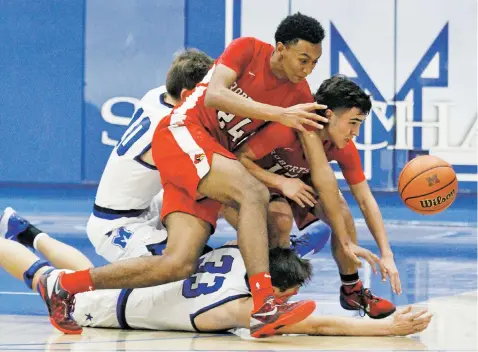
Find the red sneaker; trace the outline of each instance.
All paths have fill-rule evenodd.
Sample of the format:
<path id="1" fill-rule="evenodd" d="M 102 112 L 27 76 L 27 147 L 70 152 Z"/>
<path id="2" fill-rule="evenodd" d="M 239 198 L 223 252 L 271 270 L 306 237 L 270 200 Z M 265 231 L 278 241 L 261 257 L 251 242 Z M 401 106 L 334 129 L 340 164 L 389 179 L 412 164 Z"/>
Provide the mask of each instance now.
<path id="1" fill-rule="evenodd" d="M 81 334 L 83 330 L 71 316 L 74 310 L 75 301 L 73 296 L 61 286 L 60 281 L 64 271 L 54 270 L 44 274 L 40 278 L 38 284 L 38 291 L 41 295 L 47 306 L 50 318 L 50 321 L 55 328 L 66 334 Z"/>
<path id="2" fill-rule="evenodd" d="M 373 295 L 369 289 L 364 289 L 361 281 L 358 281 L 355 285 L 351 286 L 346 285 L 342 285 L 340 291 L 340 303 L 342 307 L 347 310 L 360 310 L 366 313 L 370 318 L 377 319 L 381 319 L 393 314 L 396 310 L 395 305 L 391 302 L 382 298 Z"/>
<path id="3" fill-rule="evenodd" d="M 285 303 L 271 296 L 266 300 L 259 310 L 256 311 L 251 314 L 250 325 L 250 333 L 252 337 L 261 338 L 274 335 L 277 329 L 287 325 L 291 325 L 300 322 L 309 316 L 315 309 L 316 305 L 314 301 L 302 301 L 291 303 Z"/>

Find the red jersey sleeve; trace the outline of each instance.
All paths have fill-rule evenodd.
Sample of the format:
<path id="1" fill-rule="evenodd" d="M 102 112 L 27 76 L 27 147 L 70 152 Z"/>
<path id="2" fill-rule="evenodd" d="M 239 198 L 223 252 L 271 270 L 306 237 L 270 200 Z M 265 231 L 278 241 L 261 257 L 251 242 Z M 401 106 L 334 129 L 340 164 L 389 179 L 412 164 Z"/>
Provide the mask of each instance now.
<path id="1" fill-rule="evenodd" d="M 239 77 L 244 70 L 251 61 L 254 55 L 255 47 L 255 39 L 251 37 L 245 37 L 243 38 L 239 38 L 231 42 L 217 61 L 217 64 L 222 64 L 230 68 L 236 72 Z"/>
<path id="2" fill-rule="evenodd" d="M 293 145 L 297 138 L 294 131 L 288 127 L 278 123 L 270 123 L 248 139 L 247 145 L 259 160 L 276 149 L 283 148 Z"/>
<path id="3" fill-rule="evenodd" d="M 362 167 L 359 153 L 353 141 L 349 141 L 345 147 L 334 152 L 333 159 L 337 161 L 341 169 L 345 179 L 349 185 L 354 185 L 359 183 L 365 180 L 365 176 Z"/>

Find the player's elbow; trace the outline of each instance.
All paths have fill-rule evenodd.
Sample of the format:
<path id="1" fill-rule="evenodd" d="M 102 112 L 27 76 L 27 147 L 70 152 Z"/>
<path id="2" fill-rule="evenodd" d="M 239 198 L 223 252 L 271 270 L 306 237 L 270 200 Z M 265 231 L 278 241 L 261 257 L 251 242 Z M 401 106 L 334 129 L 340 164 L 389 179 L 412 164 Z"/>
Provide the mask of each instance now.
<path id="1" fill-rule="evenodd" d="M 209 86 L 205 94 L 205 100 L 204 102 L 206 107 L 213 108 L 218 108 L 221 98 L 220 89 L 214 88 L 216 87 Z"/>

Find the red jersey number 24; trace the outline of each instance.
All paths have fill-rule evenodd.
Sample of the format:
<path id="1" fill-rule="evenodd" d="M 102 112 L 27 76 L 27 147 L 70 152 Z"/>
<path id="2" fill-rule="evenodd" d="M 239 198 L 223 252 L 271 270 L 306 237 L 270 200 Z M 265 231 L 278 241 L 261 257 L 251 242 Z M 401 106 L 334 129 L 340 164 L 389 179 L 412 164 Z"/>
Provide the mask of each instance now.
<path id="1" fill-rule="evenodd" d="M 252 120 L 248 118 L 241 119 L 241 121 L 230 128 L 227 129 L 228 134 L 232 137 L 232 141 L 233 143 L 237 141 L 242 137 L 245 132 L 242 128 L 246 125 L 252 122 Z M 220 128 L 223 129 L 235 118 L 235 114 L 229 114 L 222 111 L 218 111 L 217 116 Z"/>

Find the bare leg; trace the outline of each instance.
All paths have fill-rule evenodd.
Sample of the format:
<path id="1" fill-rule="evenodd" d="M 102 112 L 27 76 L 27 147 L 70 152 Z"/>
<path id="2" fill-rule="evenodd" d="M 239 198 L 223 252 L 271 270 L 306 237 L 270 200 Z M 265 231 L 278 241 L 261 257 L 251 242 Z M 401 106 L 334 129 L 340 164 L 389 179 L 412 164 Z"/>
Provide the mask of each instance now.
<path id="1" fill-rule="evenodd" d="M 268 230 L 269 234 L 270 246 L 272 248 L 278 247 L 285 248 L 290 248 L 290 235 L 292 230 L 293 222 L 293 216 L 291 207 L 285 199 L 281 198 L 280 199 L 273 201 L 269 204 Z"/>
<path id="2" fill-rule="evenodd" d="M 267 222 L 267 211 L 269 196 L 267 188 L 248 172 L 239 161 L 230 159 L 215 153 L 209 174 L 201 180 L 198 190 L 203 195 L 235 208 L 239 213 L 237 224 L 238 242 L 249 276 L 262 272 L 269 272 Z"/>
<path id="3" fill-rule="evenodd" d="M 36 242 L 36 249 L 42 254 L 57 268 L 76 270 L 83 270 L 94 267 L 90 260 L 83 254 L 73 247 L 47 236 L 42 235 Z"/>
<path id="4" fill-rule="evenodd" d="M 290 235 L 293 224 L 293 220 L 292 211 L 288 203 L 283 198 L 269 203 L 268 214 L 268 227 L 269 247 L 272 248 L 278 247 L 285 248 L 289 248 L 290 244 Z M 238 210 L 228 206 L 223 206 L 221 209 L 221 214 L 234 229 L 237 229 L 239 214 Z"/>
<path id="5" fill-rule="evenodd" d="M 211 231 L 210 225 L 206 222 L 188 214 L 177 212 L 168 215 L 165 220 L 168 231 L 168 241 L 167 246 L 162 255 L 127 259 L 89 270 L 95 289 L 132 288 L 147 287 L 171 282 L 187 278 L 193 273 L 197 265 L 197 261 L 200 256 Z"/>
<path id="6" fill-rule="evenodd" d="M 41 259 L 38 257 L 23 245 L 15 241 L 7 240 L 3 238 L 0 238 L 0 266 L 4 268 L 9 274 L 22 281 L 23 281 L 23 274 L 30 268 L 32 264 Z M 44 267 L 39 270 L 35 278 L 38 278 L 47 268 Z M 36 281 L 32 287 L 36 287 Z"/>

